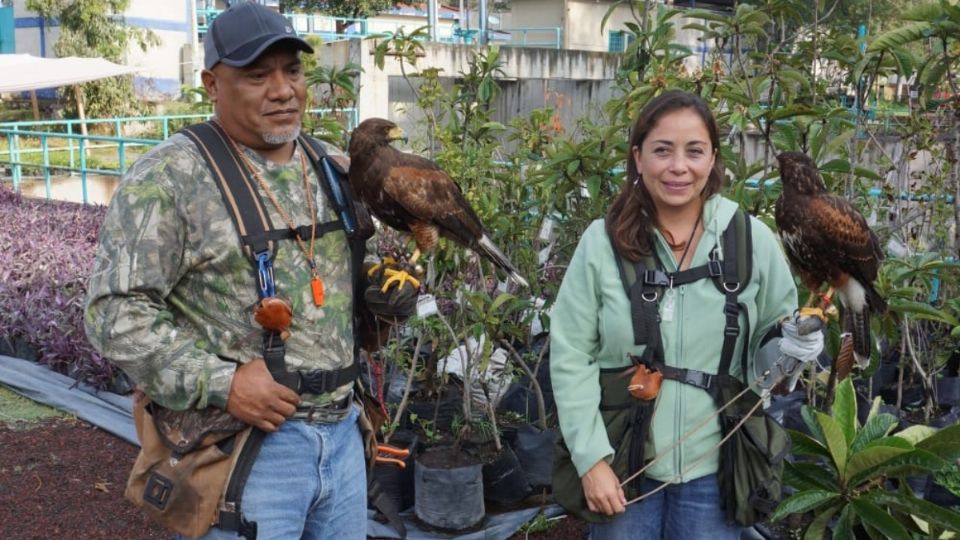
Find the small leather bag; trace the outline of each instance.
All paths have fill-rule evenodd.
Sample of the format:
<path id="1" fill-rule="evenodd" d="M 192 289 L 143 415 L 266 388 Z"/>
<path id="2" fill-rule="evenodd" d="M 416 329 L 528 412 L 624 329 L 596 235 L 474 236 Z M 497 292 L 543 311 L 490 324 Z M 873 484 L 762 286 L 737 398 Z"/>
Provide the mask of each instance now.
<path id="1" fill-rule="evenodd" d="M 127 483 L 125 497 L 156 521 L 170 529 L 191 538 L 202 536 L 216 522 L 226 486 L 233 471 L 237 456 L 252 428 L 222 410 L 212 407 L 202 410 L 174 411 L 160 407 L 138 390 L 134 397 L 133 415 L 141 449 Z"/>

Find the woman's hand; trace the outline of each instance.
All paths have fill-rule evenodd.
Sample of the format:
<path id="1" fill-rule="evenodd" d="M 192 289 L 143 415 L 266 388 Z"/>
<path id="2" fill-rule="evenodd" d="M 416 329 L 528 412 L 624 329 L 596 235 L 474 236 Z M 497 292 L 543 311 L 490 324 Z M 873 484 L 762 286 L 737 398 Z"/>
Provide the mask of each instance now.
<path id="1" fill-rule="evenodd" d="M 581 479 L 584 492 L 589 510 L 610 516 L 625 512 L 626 499 L 624 492 L 617 477 L 608 463 L 604 460 L 599 460 Z"/>

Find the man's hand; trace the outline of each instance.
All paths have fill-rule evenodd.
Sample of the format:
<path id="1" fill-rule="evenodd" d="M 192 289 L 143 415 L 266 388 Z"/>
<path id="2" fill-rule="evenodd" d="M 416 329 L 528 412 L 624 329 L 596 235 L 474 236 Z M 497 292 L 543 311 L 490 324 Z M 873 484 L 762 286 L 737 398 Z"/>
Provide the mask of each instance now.
<path id="1" fill-rule="evenodd" d="M 275 432 L 288 416 L 293 415 L 300 400 L 296 392 L 274 381 L 261 357 L 237 368 L 231 385 L 227 403 L 227 412 L 239 419 L 266 432 Z"/>
<path id="2" fill-rule="evenodd" d="M 626 500 L 624 492 L 617 477 L 608 463 L 604 460 L 599 460 L 581 479 L 583 488 L 589 510 L 610 516 L 625 512 Z"/>

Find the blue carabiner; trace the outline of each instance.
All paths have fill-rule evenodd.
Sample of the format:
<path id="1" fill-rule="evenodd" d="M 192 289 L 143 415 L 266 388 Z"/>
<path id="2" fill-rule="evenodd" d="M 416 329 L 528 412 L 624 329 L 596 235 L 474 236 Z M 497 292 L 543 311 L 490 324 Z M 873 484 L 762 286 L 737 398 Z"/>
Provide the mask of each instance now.
<path id="1" fill-rule="evenodd" d="M 262 298 L 268 298 L 276 295 L 272 263 L 269 250 L 259 253 L 255 255 L 258 262 L 258 280 Z"/>

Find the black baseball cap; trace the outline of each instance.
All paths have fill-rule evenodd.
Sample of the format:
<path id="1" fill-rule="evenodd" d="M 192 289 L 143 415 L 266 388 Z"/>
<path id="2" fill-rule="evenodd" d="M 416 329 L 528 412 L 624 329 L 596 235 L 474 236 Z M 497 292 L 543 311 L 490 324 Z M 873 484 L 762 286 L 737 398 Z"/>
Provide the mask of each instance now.
<path id="1" fill-rule="evenodd" d="M 243 2 L 227 9 L 215 17 L 204 38 L 204 63 L 206 69 L 212 69 L 218 62 L 233 67 L 242 67 L 251 64 L 269 47 L 281 41 L 288 41 L 301 51 L 313 53 L 313 48 L 305 41 L 297 35 L 291 24 L 284 16 L 277 12 L 254 2 Z"/>

